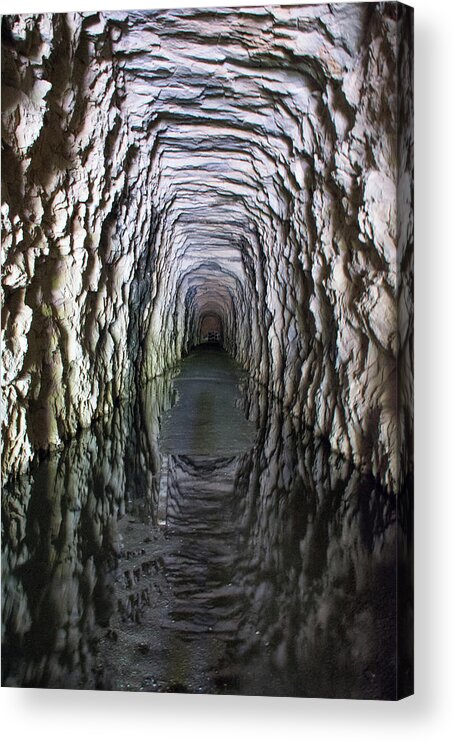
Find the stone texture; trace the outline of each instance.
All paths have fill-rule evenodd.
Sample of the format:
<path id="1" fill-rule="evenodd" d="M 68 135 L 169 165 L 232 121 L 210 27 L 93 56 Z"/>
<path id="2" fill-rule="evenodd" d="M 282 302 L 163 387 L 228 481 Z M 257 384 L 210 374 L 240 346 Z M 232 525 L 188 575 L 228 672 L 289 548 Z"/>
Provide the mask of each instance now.
<path id="1" fill-rule="evenodd" d="M 397 122 L 411 120 L 411 112 L 397 102 L 400 83 L 410 84 L 410 44 L 399 43 L 404 11 L 395 2 L 337 5 L 56 14 L 5 17 L 3 42 L 2 216 L 4 313 L 3 328 L 4 435 L 3 477 L 26 468 L 35 450 L 57 446 L 109 410 L 136 385 L 165 371 L 199 339 L 206 314 L 221 320 L 225 347 L 260 383 L 267 385 L 284 410 L 330 441 L 331 447 L 378 477 L 390 490 L 399 488 L 406 441 L 411 431 L 409 374 L 397 390 L 397 358 L 412 364 L 412 334 L 406 329 L 412 306 L 409 205 L 412 194 L 410 150 L 413 129 L 408 126 L 397 150 Z M 397 222 L 397 172 L 400 176 L 401 222 Z M 403 411 L 400 437 L 397 410 L 398 397 Z"/>

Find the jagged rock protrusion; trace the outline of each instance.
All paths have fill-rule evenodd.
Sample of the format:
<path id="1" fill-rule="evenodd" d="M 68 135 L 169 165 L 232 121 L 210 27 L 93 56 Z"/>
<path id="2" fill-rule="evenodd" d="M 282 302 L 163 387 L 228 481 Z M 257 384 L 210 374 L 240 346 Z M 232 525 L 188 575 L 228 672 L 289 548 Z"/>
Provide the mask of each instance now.
<path id="1" fill-rule="evenodd" d="M 408 411 L 412 399 L 405 383 L 397 390 L 397 360 L 401 338 L 403 360 L 410 359 L 411 335 L 397 332 L 397 300 L 404 318 L 409 314 L 409 252 L 401 246 L 402 264 L 397 253 L 397 171 L 405 204 L 410 198 L 407 128 L 397 161 L 398 74 L 409 83 L 409 49 L 397 42 L 405 10 L 393 3 L 229 9 L 197 9 L 6 16 L 3 20 L 3 178 L 2 230 L 4 253 L 4 476 L 26 467 L 35 449 L 57 445 L 107 411 L 138 382 L 161 373 L 201 338 L 202 319 L 211 312 L 219 318 L 225 347 L 296 416 L 358 465 L 370 470 L 390 489 L 398 489 L 402 451 L 398 443 L 397 394 Z M 412 240 L 412 225 L 406 225 L 406 245 Z"/>

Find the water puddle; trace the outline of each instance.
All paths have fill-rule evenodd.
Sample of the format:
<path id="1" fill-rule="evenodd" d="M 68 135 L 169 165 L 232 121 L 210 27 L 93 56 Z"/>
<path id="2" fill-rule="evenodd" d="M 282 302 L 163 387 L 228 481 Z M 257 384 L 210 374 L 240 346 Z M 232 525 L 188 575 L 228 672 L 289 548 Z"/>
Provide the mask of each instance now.
<path id="1" fill-rule="evenodd" d="M 110 421 L 97 424 L 5 488 L 3 502 L 3 684 L 17 686 L 114 689 L 135 691 L 378 698 L 394 697 L 396 656 L 396 501 L 284 414 L 278 403 L 244 377 L 225 354 L 201 350 L 184 361 L 178 374 L 154 380 L 133 403 L 115 410 Z"/>
<path id="2" fill-rule="evenodd" d="M 186 359 L 174 381 L 177 394 L 176 404 L 164 416 L 160 437 L 160 447 L 163 452 L 193 455 L 221 456 L 238 453 L 250 449 L 254 443 L 256 429 L 254 424 L 246 419 L 245 414 L 239 405 L 241 373 L 228 355 L 215 347 L 209 347 L 202 351 L 194 352 Z"/>

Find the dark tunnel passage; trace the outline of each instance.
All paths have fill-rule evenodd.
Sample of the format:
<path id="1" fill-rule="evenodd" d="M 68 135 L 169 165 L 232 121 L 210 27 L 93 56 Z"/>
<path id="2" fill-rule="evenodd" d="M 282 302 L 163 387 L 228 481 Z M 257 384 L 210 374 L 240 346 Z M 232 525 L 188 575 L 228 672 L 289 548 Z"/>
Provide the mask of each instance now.
<path id="1" fill-rule="evenodd" d="M 397 88 L 411 86 L 411 29 L 406 9 L 391 3 L 46 14 L 3 17 L 2 67 L 3 420 L 3 683 L 7 685 L 269 695 L 394 698 L 412 686 L 411 639 L 403 637 L 402 674 L 397 684 L 397 579 L 408 585 L 412 417 L 412 240 L 410 152 L 412 141 L 412 109 L 397 106 Z M 397 178 L 404 206 L 399 215 L 402 239 L 397 237 Z M 405 589 L 404 613 L 413 601 Z"/>
<path id="2" fill-rule="evenodd" d="M 219 315 L 214 311 L 210 312 L 206 311 L 206 313 L 201 317 L 199 334 L 200 340 L 200 344 L 205 343 L 211 343 L 223 346 L 223 329 L 222 322 Z"/>
<path id="3" fill-rule="evenodd" d="M 395 178 L 399 173 L 403 206 L 411 202 L 411 189 L 406 152 L 412 137 L 411 109 L 401 108 L 399 150 L 395 89 L 411 84 L 410 22 L 405 10 L 377 3 L 314 7 L 78 13 L 3 17 L 3 179 L 2 234 L 4 253 L 3 357 L 5 398 L 3 476 L 26 470 L 35 451 L 57 447 L 132 394 L 138 385 L 167 371 L 200 342 L 203 316 L 218 315 L 226 351 L 294 415 L 359 467 L 369 469 L 389 491 L 398 492 L 408 467 L 406 443 L 410 436 L 412 334 L 408 320 L 412 303 L 412 222 L 400 215 L 405 242 L 398 245 L 391 215 L 396 212 Z M 398 355 L 403 372 L 395 384 Z"/>

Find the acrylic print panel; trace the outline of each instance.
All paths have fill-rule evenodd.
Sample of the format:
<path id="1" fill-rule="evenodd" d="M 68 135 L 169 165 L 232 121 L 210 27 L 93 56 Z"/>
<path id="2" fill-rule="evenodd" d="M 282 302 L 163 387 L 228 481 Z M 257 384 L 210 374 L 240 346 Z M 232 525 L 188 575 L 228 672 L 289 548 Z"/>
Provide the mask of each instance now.
<path id="1" fill-rule="evenodd" d="M 4 686 L 396 700 L 412 693 L 412 244 L 412 83 L 413 51 L 412 10 L 397 2 L 9 15 L 2 21 L 3 327 L 3 681 Z"/>

